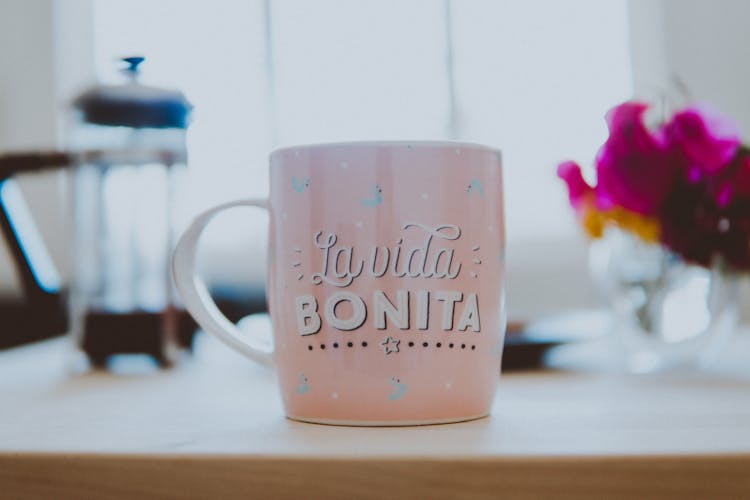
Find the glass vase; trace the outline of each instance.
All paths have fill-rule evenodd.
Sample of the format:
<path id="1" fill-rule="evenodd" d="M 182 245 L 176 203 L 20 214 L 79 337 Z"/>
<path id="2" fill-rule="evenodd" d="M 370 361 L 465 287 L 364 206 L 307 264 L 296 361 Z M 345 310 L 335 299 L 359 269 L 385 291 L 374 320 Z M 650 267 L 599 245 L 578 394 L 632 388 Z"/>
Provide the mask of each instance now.
<path id="1" fill-rule="evenodd" d="M 616 228 L 609 228 L 602 239 L 595 242 L 591 247 L 590 266 L 595 283 L 607 299 L 613 316 L 612 325 L 623 355 L 623 360 L 628 372 L 641 373 L 686 368 L 706 367 L 714 360 L 727 339 L 736 329 L 739 311 L 739 277 L 728 270 L 717 261 L 710 268 L 688 263 L 659 244 L 649 244 L 630 234 Z"/>

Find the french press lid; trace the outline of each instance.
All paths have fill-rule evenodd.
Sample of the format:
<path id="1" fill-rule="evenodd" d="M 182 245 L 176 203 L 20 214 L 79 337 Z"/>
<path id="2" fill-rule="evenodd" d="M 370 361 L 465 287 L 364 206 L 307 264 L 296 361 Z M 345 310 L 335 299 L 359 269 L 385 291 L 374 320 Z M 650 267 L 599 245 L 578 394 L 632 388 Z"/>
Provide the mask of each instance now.
<path id="1" fill-rule="evenodd" d="M 139 66 L 146 59 L 143 57 L 128 57 L 121 60 L 128 65 L 123 71 L 129 80 L 123 85 L 102 85 L 91 88 L 76 98 L 73 103 L 74 108 L 81 112 L 83 121 L 87 123 L 106 126 L 120 126 L 134 128 L 186 128 L 189 122 L 192 106 L 182 92 L 144 85 L 139 82 Z"/>

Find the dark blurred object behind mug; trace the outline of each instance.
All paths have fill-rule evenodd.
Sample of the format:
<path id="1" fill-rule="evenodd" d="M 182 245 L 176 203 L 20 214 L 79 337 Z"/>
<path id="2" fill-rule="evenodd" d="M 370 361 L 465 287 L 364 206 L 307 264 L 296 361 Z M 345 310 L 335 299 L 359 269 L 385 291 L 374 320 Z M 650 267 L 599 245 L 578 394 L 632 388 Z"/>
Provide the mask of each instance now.
<path id="1" fill-rule="evenodd" d="M 160 366 L 169 366 L 192 341 L 195 325 L 178 303 L 174 293 L 168 263 L 178 228 L 180 187 L 186 178 L 187 157 L 185 135 L 192 107 L 181 92 L 142 85 L 139 80 L 139 66 L 143 61 L 142 57 L 123 58 L 125 81 L 119 85 L 97 85 L 74 99 L 69 151 L 10 155 L 0 158 L 0 184 L 3 188 L 1 225 L 23 283 L 25 322 L 9 320 L 10 316 L 1 309 L 3 329 L 26 333 L 33 323 L 39 331 L 36 338 L 58 334 L 65 330 L 64 308 L 60 307 L 60 285 L 43 245 L 41 238 L 27 235 L 37 234 L 31 217 L 19 216 L 23 200 L 10 175 L 55 167 L 67 168 L 71 174 L 72 233 L 72 270 L 67 295 L 67 322 L 78 353 L 72 362 L 75 368 L 104 367 L 112 356 L 124 354 L 147 354 Z"/>

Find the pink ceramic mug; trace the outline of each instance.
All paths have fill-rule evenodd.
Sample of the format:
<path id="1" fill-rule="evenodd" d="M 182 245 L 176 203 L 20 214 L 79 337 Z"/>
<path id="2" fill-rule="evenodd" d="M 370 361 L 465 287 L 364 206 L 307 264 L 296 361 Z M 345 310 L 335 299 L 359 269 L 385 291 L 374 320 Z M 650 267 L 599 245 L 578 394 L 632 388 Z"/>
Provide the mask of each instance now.
<path id="1" fill-rule="evenodd" d="M 242 200 L 211 209 L 197 217 L 178 243 L 173 264 L 176 283 L 186 306 L 202 327 L 254 361 L 275 361 L 287 417 L 300 421 L 349 425 L 405 425 L 456 422 L 488 415 L 497 386 L 505 327 L 504 285 L 504 222 L 500 151 L 479 145 L 443 142 L 360 142 L 284 148 L 270 155 L 270 201 Z M 198 238 L 211 217 L 225 208 L 247 205 L 267 208 L 271 214 L 267 291 L 275 345 L 273 353 L 247 343 L 235 326 L 222 316 L 195 275 L 194 260 Z"/>

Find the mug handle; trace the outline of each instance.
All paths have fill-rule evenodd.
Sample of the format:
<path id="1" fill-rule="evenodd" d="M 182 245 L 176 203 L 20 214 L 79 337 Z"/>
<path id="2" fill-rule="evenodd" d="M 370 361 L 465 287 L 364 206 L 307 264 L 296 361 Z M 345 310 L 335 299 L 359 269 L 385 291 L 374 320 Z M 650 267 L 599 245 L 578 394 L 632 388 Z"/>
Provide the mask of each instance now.
<path id="1" fill-rule="evenodd" d="M 219 213 L 225 210 L 242 206 L 256 207 L 268 210 L 268 201 L 261 199 L 247 199 L 226 203 L 204 211 L 195 218 L 180 239 L 174 251 L 172 262 L 172 270 L 176 287 L 180 294 L 186 307 L 202 329 L 218 338 L 230 347 L 254 361 L 264 365 L 271 365 L 273 350 L 264 349 L 242 340 L 243 335 L 241 330 L 221 313 L 210 295 L 204 282 L 196 273 L 195 265 L 197 246 L 201 236 L 208 223 Z"/>

